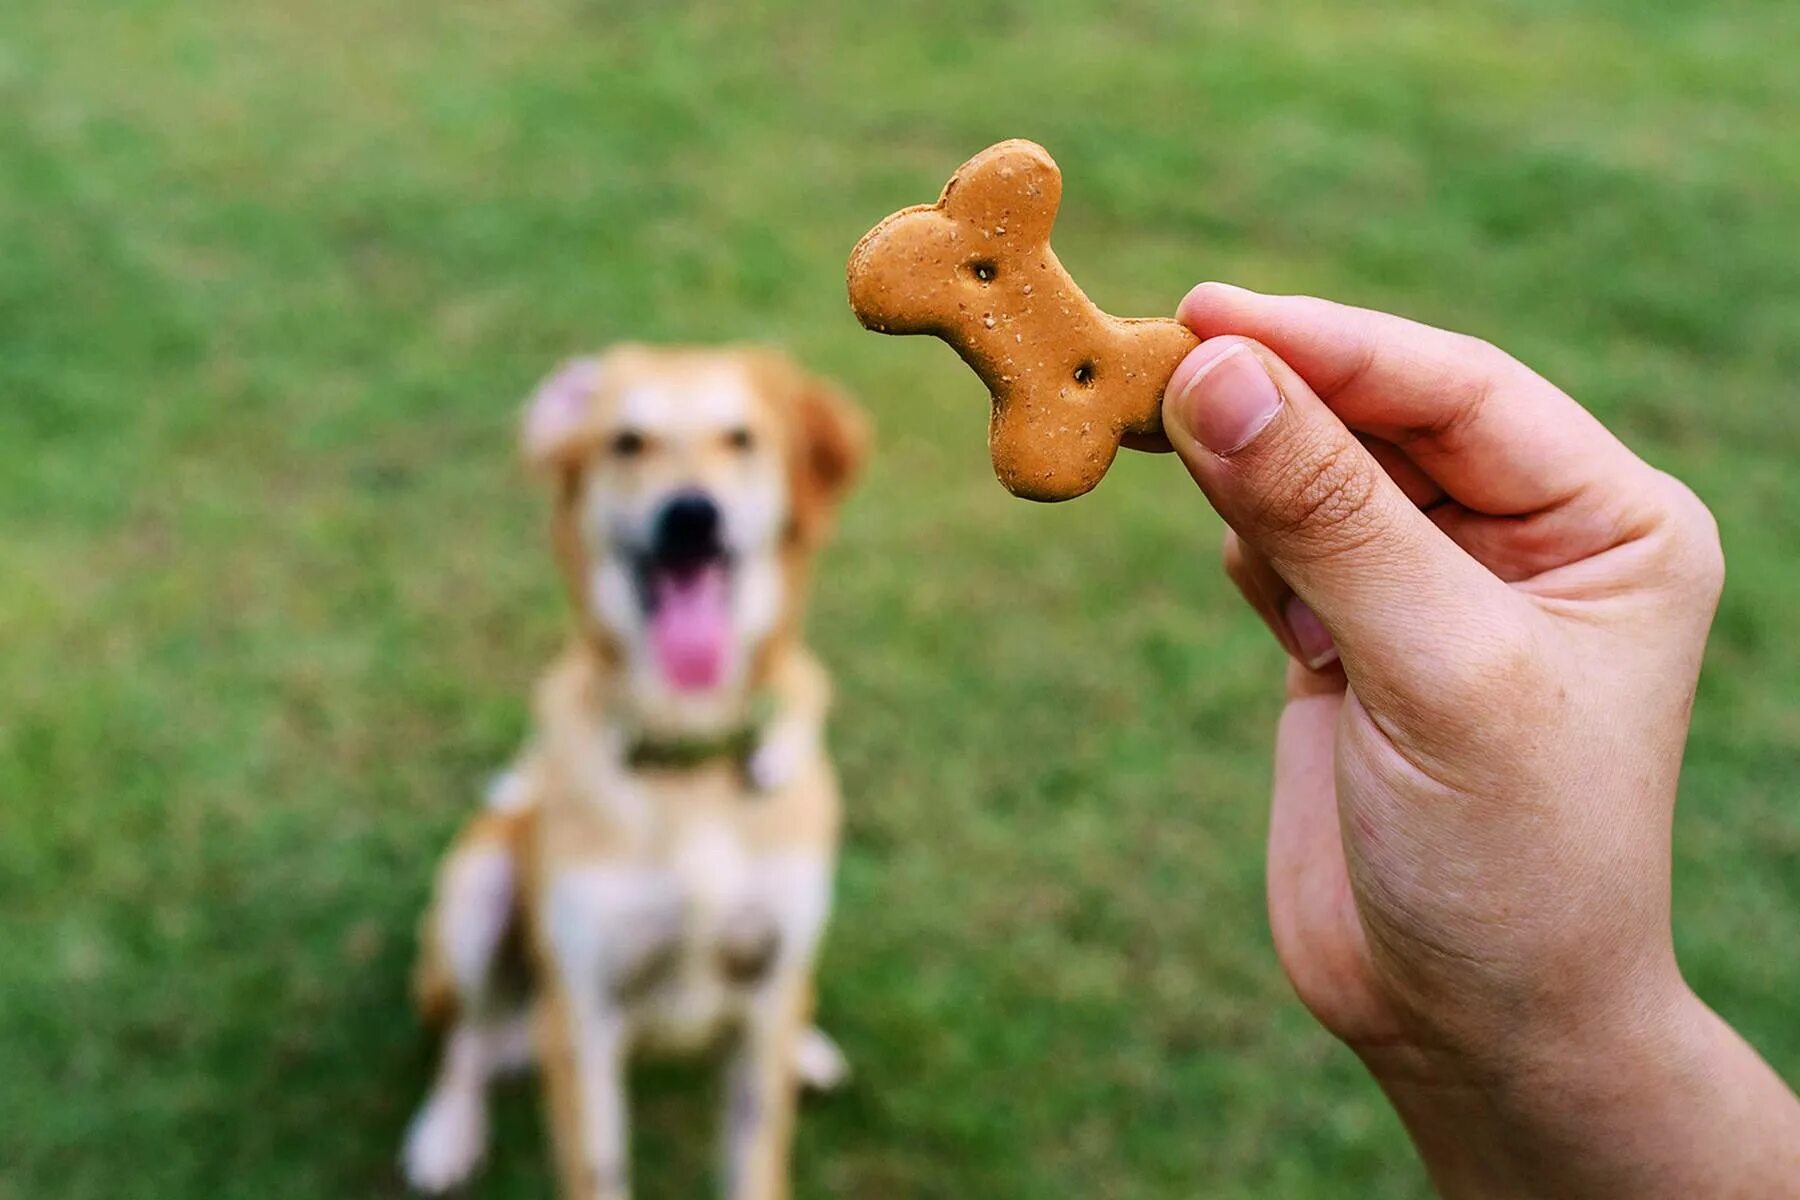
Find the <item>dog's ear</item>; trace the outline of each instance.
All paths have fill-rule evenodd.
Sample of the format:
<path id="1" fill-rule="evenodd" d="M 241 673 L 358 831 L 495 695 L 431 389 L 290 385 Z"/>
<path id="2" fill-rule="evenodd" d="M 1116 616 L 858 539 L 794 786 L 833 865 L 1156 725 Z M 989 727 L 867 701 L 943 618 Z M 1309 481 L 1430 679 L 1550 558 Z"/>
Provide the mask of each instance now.
<path id="1" fill-rule="evenodd" d="M 793 411 L 794 432 L 792 505 L 794 534 L 801 543 L 816 547 L 829 532 L 832 513 L 860 472 L 868 451 L 869 431 L 867 418 L 836 385 L 798 370 Z"/>
<path id="2" fill-rule="evenodd" d="M 592 438 L 591 403 L 602 379 L 602 360 L 598 357 L 588 356 L 566 360 L 538 385 L 526 405 L 522 425 L 522 451 L 527 462 L 534 468 L 548 471 L 574 464 L 589 447 Z"/>

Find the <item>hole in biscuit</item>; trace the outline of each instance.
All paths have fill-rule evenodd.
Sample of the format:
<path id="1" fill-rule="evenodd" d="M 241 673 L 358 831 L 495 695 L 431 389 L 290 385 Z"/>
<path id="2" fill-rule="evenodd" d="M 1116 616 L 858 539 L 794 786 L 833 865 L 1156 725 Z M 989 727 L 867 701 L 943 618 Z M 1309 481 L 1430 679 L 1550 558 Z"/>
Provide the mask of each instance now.
<path id="1" fill-rule="evenodd" d="M 970 264 L 970 269 L 978 281 L 985 283 L 992 282 L 997 276 L 997 264 L 990 260 L 978 260 Z"/>
<path id="2" fill-rule="evenodd" d="M 1074 370 L 1073 375 L 1075 382 L 1083 386 L 1088 386 L 1092 384 L 1095 371 L 1094 365 L 1090 362 L 1084 362 Z"/>

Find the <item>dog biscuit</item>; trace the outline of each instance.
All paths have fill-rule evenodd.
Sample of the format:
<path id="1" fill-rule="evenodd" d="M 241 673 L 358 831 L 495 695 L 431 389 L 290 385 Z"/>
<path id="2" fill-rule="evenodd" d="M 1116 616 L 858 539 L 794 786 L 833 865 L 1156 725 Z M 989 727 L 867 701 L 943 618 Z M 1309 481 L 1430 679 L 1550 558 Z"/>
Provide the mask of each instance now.
<path id="1" fill-rule="evenodd" d="M 1048 244 L 1062 189 L 1061 172 L 1047 151 L 1031 141 L 1013 139 L 982 150 L 953 174 L 935 205 L 913 206 L 890 215 L 863 236 L 849 259 L 847 278 L 851 308 L 864 327 L 888 334 L 931 334 L 945 340 L 982 379 L 992 395 L 989 445 L 996 476 L 1013 495 L 1040 501 L 1066 500 L 1090 491 L 1106 473 L 1125 434 L 1160 435 L 1162 394 L 1176 366 L 1199 340 L 1176 320 L 1118 318 L 1101 311 L 1075 284 Z"/>

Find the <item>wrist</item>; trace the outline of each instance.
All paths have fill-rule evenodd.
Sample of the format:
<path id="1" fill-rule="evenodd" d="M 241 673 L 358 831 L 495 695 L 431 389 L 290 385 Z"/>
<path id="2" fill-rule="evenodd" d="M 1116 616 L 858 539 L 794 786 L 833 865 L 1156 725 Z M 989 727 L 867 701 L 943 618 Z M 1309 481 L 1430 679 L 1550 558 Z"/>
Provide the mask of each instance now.
<path id="1" fill-rule="evenodd" d="M 1677 976 L 1672 981 L 1592 1009 L 1489 1024 L 1489 1033 L 1356 1048 L 1404 1122 L 1440 1193 L 1447 1197 L 1655 1194 L 1624 1185 L 1630 1171 L 1657 1158 L 1649 1146 L 1631 1147 L 1667 1127 L 1667 1105 L 1693 1103 L 1719 1075 L 1716 1019 Z"/>

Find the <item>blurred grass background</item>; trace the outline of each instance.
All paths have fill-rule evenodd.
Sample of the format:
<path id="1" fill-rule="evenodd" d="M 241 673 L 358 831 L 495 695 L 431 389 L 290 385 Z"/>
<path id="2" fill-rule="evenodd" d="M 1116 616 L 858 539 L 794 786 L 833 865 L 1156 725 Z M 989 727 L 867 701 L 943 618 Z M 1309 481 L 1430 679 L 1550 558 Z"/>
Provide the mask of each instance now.
<path id="1" fill-rule="evenodd" d="M 839 911 L 823 973 L 823 1015 L 859 1071 L 851 1093 L 808 1108 L 797 1157 L 800 1196 L 1423 1197 L 1422 1177 L 1374 1087 L 1292 1001 L 1269 948 L 1260 892 L 1266 761 L 1280 656 L 1216 571 L 1217 524 L 1171 461 L 1129 456 L 1093 497 L 1055 509 L 1009 501 L 987 470 L 980 388 L 940 345 L 863 335 L 841 299 L 844 255 L 876 217 L 934 195 L 951 166 L 993 139 L 1024 134 L 1050 146 L 1069 179 L 1057 245 L 1078 278 L 1114 312 L 1161 314 L 1198 278 L 1328 294 L 1487 335 L 1547 372 L 1715 506 L 1732 570 L 1705 677 L 1678 824 L 1677 937 L 1692 981 L 1793 1080 L 1800 1077 L 1800 641 L 1791 634 L 1800 534 L 1800 10 L 1772 2 L 1042 3 L 966 0 L 841 7 L 581 2 L 10 0 L 0 24 L 0 1198 L 396 1195 L 392 1154 L 429 1073 L 429 1048 L 403 1006 L 413 925 L 436 853 L 523 730 L 525 690 L 566 624 L 532 492 L 513 463 L 514 404 L 558 356 L 616 338 L 779 340 L 852 386 L 879 420 L 879 456 L 823 572 L 813 626 L 842 694 L 833 734 L 851 809 Z M 654 1072 L 642 1100 L 639 1184 L 646 1197 L 697 1195 L 711 1155 L 711 1083 L 703 1072 Z M 483 1196 L 544 1195 L 548 1187 L 532 1092 L 512 1089 Z"/>

